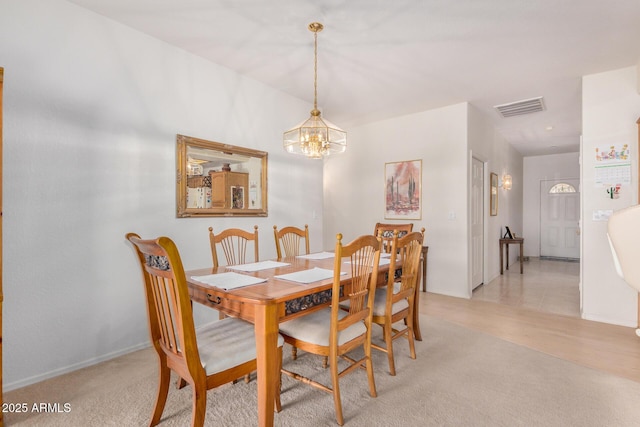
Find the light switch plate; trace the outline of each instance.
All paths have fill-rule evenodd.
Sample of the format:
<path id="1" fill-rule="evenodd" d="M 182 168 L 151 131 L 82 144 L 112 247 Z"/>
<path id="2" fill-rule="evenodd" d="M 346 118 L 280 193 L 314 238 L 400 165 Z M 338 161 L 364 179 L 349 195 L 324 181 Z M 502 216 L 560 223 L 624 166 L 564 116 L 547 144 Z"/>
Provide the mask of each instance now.
<path id="1" fill-rule="evenodd" d="M 592 216 L 593 221 L 608 221 L 609 217 L 613 214 L 613 210 L 594 210 Z"/>

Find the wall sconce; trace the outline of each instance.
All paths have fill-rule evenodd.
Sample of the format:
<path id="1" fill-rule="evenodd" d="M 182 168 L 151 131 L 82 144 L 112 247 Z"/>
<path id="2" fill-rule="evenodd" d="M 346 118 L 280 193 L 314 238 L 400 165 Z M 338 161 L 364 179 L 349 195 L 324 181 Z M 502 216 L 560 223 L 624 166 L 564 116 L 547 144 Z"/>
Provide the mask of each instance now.
<path id="1" fill-rule="evenodd" d="M 499 186 L 503 188 L 505 190 L 510 190 L 512 187 L 512 179 L 511 175 L 507 174 L 504 174 L 502 178 L 502 181 Z"/>

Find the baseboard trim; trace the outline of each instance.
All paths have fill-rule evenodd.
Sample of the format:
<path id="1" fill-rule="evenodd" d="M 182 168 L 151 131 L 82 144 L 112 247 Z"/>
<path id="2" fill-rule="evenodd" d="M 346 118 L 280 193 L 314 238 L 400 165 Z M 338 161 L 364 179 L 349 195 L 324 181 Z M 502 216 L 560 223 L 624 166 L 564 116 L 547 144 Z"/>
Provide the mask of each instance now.
<path id="1" fill-rule="evenodd" d="M 580 262 L 580 259 L 578 258 L 557 257 L 548 256 L 539 256 L 540 260 L 562 261 L 567 262 Z"/>

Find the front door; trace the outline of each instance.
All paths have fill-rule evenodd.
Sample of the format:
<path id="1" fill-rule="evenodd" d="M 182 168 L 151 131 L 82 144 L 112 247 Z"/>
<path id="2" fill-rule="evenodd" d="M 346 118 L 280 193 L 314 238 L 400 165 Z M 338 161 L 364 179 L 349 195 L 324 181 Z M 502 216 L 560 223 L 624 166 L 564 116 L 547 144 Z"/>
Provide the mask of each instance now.
<path id="1" fill-rule="evenodd" d="M 540 215 L 541 221 L 540 234 L 540 256 L 545 257 L 567 259 L 580 259 L 580 245 L 579 212 L 580 204 L 579 179 L 564 179 L 562 180 L 542 180 L 540 188 Z"/>

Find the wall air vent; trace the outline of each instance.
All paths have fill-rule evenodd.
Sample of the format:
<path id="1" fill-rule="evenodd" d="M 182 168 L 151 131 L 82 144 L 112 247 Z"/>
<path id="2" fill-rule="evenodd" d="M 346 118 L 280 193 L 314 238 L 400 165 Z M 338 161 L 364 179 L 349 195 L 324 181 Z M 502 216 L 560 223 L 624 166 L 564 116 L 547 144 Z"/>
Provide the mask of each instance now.
<path id="1" fill-rule="evenodd" d="M 543 97 L 539 97 L 535 98 L 499 105 L 493 107 L 505 118 L 515 116 L 528 114 L 545 110 L 545 106 L 544 104 Z"/>

